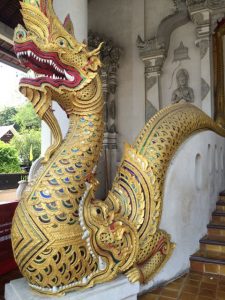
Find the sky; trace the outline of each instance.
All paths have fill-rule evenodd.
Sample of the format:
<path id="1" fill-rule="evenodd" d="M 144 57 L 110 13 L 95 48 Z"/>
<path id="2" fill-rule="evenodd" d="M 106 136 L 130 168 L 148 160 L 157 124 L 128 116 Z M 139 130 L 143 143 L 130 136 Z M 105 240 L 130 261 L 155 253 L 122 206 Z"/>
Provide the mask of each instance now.
<path id="1" fill-rule="evenodd" d="M 4 107 L 11 106 L 18 106 L 25 103 L 25 96 L 21 95 L 18 89 L 20 78 L 24 76 L 23 72 L 0 62 L 0 109 L 1 111 Z"/>

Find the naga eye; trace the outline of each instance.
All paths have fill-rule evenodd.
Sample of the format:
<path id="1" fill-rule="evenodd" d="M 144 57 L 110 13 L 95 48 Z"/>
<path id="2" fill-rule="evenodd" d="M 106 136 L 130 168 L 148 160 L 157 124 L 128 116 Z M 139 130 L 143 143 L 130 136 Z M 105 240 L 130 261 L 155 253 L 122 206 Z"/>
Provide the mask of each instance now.
<path id="1" fill-rule="evenodd" d="M 101 214 L 101 211 L 98 207 L 96 210 L 97 214 Z"/>
<path id="2" fill-rule="evenodd" d="M 60 47 L 64 48 L 68 46 L 68 41 L 66 39 L 62 38 L 58 38 L 56 42 L 57 42 L 57 43 Z"/>
<path id="3" fill-rule="evenodd" d="M 16 33 L 16 39 L 19 39 L 17 40 L 21 39 L 26 38 L 27 34 L 25 30 L 20 29 L 20 31 L 19 29 Z"/>

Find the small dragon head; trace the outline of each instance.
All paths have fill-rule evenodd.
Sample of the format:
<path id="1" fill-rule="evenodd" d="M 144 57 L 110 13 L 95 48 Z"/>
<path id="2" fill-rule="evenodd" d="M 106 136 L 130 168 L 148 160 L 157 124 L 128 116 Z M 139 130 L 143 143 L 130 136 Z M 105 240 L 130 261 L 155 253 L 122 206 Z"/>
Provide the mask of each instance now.
<path id="1" fill-rule="evenodd" d="M 43 91 L 49 89 L 61 94 L 67 91 L 79 91 L 90 83 L 96 77 L 98 68 L 101 64 L 98 56 L 101 46 L 90 52 L 87 50 L 86 45 L 77 41 L 74 36 L 72 23 L 68 15 L 63 26 L 53 11 L 52 0 L 24 0 L 21 4 L 24 23 L 26 28 L 19 24 L 14 32 L 15 53 L 23 65 L 27 68 L 33 70 L 35 74 L 35 78 L 23 78 L 20 83 L 22 87 L 26 86 Z"/>
<path id="2" fill-rule="evenodd" d="M 126 271 L 132 266 L 135 261 L 138 250 L 138 242 L 137 244 L 138 236 L 137 231 L 134 225 L 121 215 L 121 208 L 119 202 L 115 196 L 110 192 L 106 200 L 104 201 L 95 199 L 92 187 L 91 185 L 88 192 L 84 198 L 80 203 L 79 214 L 80 224 L 83 231 L 83 239 L 86 239 L 88 250 L 94 258 L 101 262 L 101 265 L 99 262 L 98 270 L 88 283 L 91 286 L 95 284 L 104 282 L 115 278 L 117 274 Z"/>

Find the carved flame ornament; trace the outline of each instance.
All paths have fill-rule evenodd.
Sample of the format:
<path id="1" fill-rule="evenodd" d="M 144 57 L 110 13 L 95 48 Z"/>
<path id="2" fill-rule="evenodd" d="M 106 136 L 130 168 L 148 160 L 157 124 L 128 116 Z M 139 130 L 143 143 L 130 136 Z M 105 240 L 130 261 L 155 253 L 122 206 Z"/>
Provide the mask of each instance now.
<path id="1" fill-rule="evenodd" d="M 36 73 L 35 78 L 21 79 L 20 90 L 32 103 L 37 113 L 51 128 L 54 138 L 54 143 L 47 151 L 36 177 L 25 189 L 13 220 L 12 241 L 15 258 L 20 270 L 34 290 L 49 295 L 62 294 L 68 291 L 83 289 L 115 278 L 118 273 L 125 273 L 131 281 L 147 282 L 163 266 L 170 256 L 174 246 L 170 241 L 170 236 L 165 232 L 158 229 L 162 210 L 163 185 L 167 168 L 171 159 L 179 145 L 192 133 L 201 129 L 210 129 L 224 135 L 223 130 L 215 125 L 202 111 L 191 105 L 185 104 L 176 104 L 160 112 L 151 119 L 140 134 L 133 146 L 126 145 L 125 153 L 114 182 L 113 187 L 104 201 L 95 199 L 94 193 L 97 185 L 94 174 L 97 161 L 101 150 L 104 125 L 102 113 L 103 109 L 102 90 L 98 70 L 101 64 L 98 57 L 101 45 L 95 50 L 89 52 L 84 44 L 79 44 L 73 35 L 73 28 L 67 16 L 64 28 L 54 13 L 51 0 L 25 0 L 21 3 L 23 17 L 26 29 L 20 25 L 15 30 L 15 51 L 22 64 Z M 67 114 L 70 121 L 70 127 L 66 137 L 63 141 L 59 125 L 51 109 L 51 101 L 56 100 Z"/>

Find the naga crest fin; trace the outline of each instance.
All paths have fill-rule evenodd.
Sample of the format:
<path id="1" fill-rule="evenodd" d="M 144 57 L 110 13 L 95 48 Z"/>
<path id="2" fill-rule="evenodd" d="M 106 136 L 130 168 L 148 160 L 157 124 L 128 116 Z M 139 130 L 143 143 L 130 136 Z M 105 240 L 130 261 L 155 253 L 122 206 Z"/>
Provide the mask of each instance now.
<path id="1" fill-rule="evenodd" d="M 68 33 L 74 37 L 75 37 L 74 30 L 74 28 L 70 15 L 68 14 L 65 19 L 63 25 L 63 26 L 67 31 Z"/>

